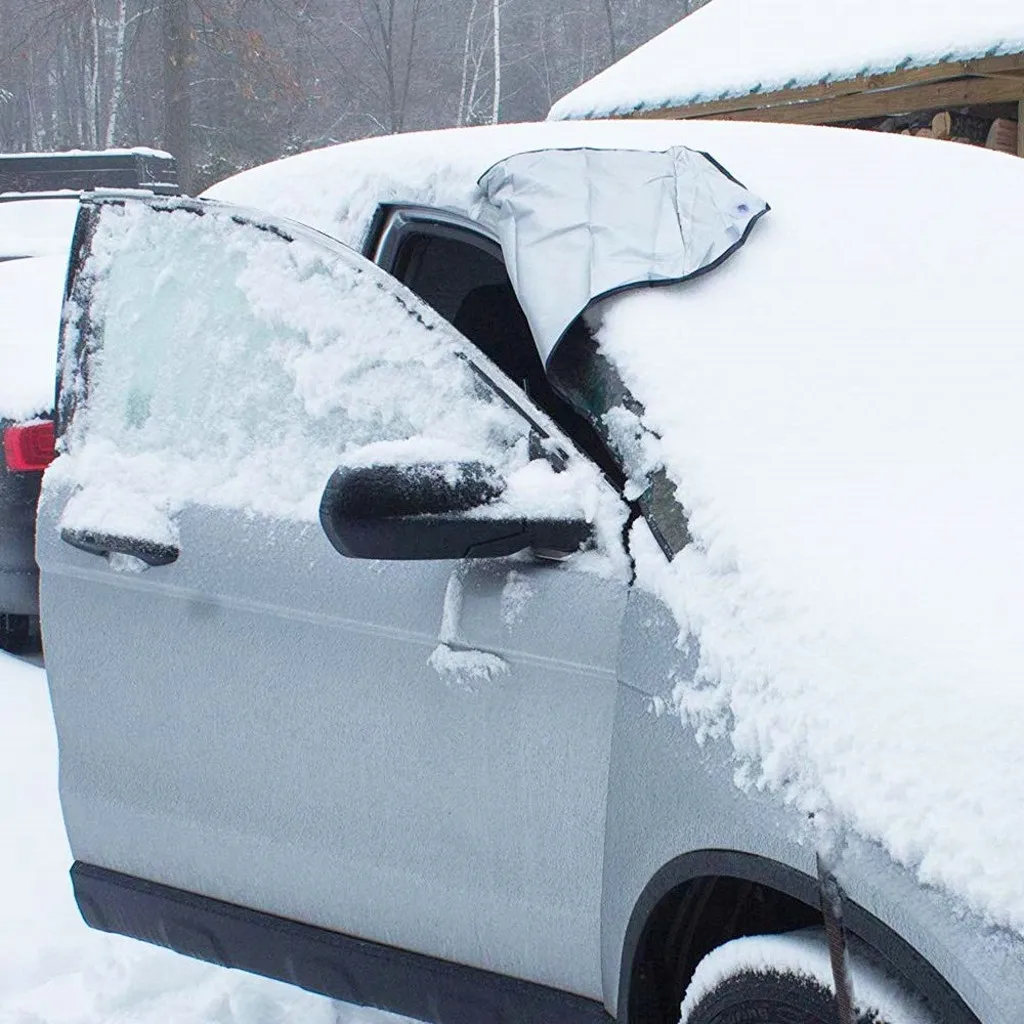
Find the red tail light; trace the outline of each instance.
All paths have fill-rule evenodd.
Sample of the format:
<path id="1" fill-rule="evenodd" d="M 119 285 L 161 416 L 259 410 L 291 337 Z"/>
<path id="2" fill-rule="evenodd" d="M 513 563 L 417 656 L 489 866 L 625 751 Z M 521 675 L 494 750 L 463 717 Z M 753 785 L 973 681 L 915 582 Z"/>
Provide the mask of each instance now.
<path id="1" fill-rule="evenodd" d="M 3 450 L 7 469 L 16 472 L 42 471 L 53 461 L 55 440 L 54 425 L 52 421 L 39 421 L 32 423 L 8 427 L 3 433 Z"/>

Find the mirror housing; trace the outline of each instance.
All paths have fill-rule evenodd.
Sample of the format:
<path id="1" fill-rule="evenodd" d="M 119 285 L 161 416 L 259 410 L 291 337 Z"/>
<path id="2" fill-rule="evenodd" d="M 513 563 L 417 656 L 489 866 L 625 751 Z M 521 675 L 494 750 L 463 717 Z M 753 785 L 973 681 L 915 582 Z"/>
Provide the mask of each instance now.
<path id="1" fill-rule="evenodd" d="M 583 520 L 534 519 L 523 517 L 485 517 L 466 514 L 499 498 L 505 489 L 505 482 L 496 470 L 479 462 L 341 467 L 332 474 L 323 494 L 320 507 L 320 522 L 333 547 L 346 557 L 395 560 L 443 560 L 507 556 L 532 547 L 551 555 L 572 553 L 591 537 L 591 525 Z"/>

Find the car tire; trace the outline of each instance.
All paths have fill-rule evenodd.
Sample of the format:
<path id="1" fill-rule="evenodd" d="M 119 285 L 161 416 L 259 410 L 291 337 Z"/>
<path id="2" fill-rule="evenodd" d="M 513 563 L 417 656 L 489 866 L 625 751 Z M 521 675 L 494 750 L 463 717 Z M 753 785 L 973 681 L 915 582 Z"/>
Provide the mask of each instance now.
<path id="1" fill-rule="evenodd" d="M 837 1013 L 835 1000 L 831 992 L 818 983 L 800 975 L 786 971 L 763 973 L 747 970 L 723 980 L 704 995 L 684 1020 L 684 1024 L 836 1024 Z M 857 1017 L 858 1024 L 881 1024 L 877 1018 Z"/>
<path id="2" fill-rule="evenodd" d="M 708 953 L 696 967 L 682 1002 L 680 1024 L 837 1024 L 838 1011 L 833 991 L 831 963 L 823 929 L 812 928 L 788 933 L 747 937 L 730 941 Z M 853 975 L 856 1024 L 896 1024 L 935 1021 L 918 994 L 910 990 L 905 982 L 892 975 L 866 945 L 850 936 L 848 954 Z"/>
<path id="3" fill-rule="evenodd" d="M 10 653 L 17 654 L 22 654 L 30 652 L 33 646 L 33 627 L 32 616 L 0 613 L 0 648 Z"/>

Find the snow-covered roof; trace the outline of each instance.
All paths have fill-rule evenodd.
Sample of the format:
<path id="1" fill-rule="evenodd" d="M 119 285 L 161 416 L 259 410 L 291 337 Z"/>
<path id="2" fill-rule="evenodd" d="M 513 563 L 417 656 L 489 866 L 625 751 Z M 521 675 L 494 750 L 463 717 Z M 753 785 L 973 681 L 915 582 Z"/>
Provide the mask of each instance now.
<path id="1" fill-rule="evenodd" d="M 556 102 L 549 116 L 553 119 L 601 117 L 707 102 L 948 62 L 1024 52 L 1024 6 L 1013 0 L 869 0 L 779 0 L 770 4 L 760 0 L 714 0 Z"/>

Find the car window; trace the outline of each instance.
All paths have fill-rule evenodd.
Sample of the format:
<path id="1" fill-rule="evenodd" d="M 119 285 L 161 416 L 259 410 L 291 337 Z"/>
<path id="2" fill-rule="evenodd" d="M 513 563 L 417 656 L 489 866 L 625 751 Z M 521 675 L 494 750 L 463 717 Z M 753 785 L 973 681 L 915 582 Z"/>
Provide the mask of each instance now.
<path id="1" fill-rule="evenodd" d="M 63 450 L 69 453 L 77 482 L 102 494 L 109 515 L 161 516 L 190 501 L 314 519 L 323 484 L 342 458 L 369 445 L 392 445 L 389 457 L 442 461 L 480 458 L 507 471 L 532 460 L 544 427 L 510 402 L 501 387 L 467 357 L 468 347 L 452 328 L 352 250 L 291 228 L 247 219 L 231 208 L 193 202 L 134 200 L 85 204 L 78 235 L 91 238 L 78 260 L 63 338 L 61 398 Z"/>
<path id="2" fill-rule="evenodd" d="M 621 468 L 597 431 L 551 385 L 496 244 L 492 253 L 481 236 L 474 237 L 472 230 L 443 225 L 443 233 L 435 233 L 439 226 L 426 223 L 405 226 L 401 244 L 385 258 L 384 267 L 433 308 L 489 358 L 567 433 L 577 446 L 591 458 L 618 487 L 622 482 Z M 581 321 L 577 329 L 586 330 Z"/>

